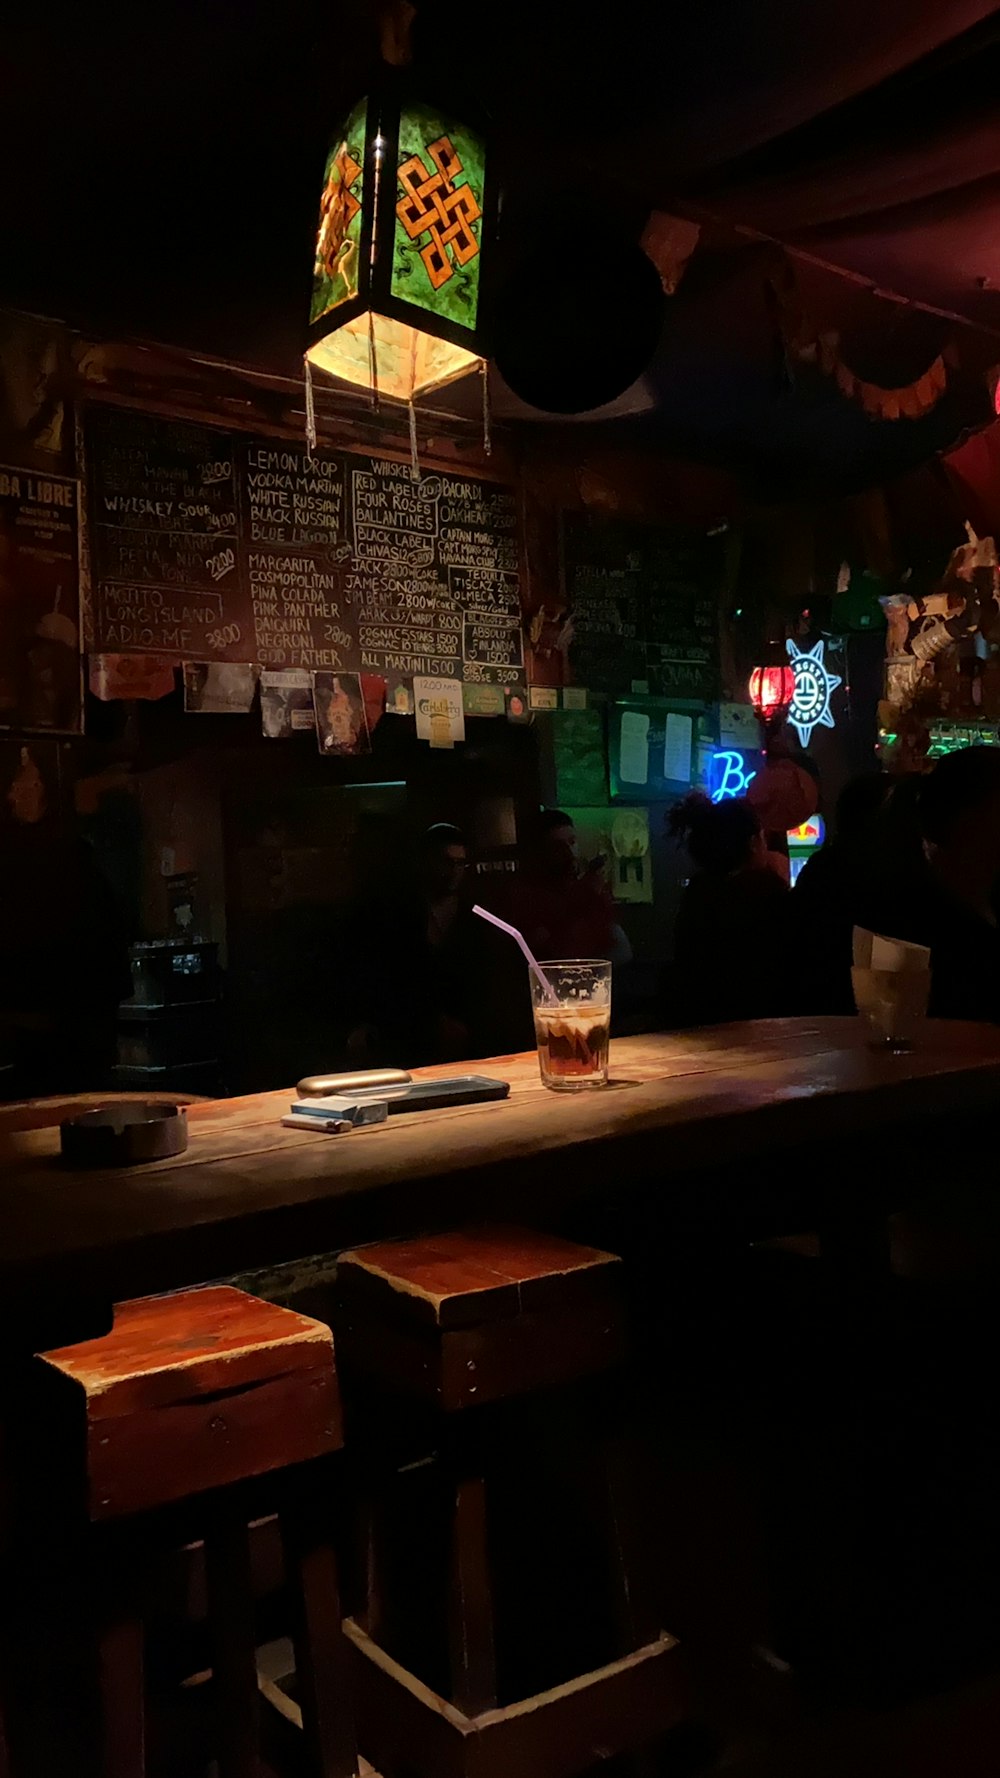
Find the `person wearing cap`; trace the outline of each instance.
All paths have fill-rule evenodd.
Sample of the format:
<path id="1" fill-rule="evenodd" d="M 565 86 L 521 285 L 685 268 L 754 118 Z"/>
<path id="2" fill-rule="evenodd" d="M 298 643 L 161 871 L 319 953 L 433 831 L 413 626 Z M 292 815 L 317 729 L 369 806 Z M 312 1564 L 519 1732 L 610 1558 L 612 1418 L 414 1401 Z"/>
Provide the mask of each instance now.
<path id="1" fill-rule="evenodd" d="M 509 1048 L 515 1021 L 509 1010 L 511 969 L 507 943 L 472 914 L 466 836 L 455 824 L 440 822 L 429 827 L 418 841 L 412 879 L 400 889 L 397 883 L 369 894 L 352 923 L 349 946 L 345 946 L 345 997 L 354 1011 L 345 1049 L 350 1062 L 408 1067 L 438 1062 L 466 1061 Z"/>

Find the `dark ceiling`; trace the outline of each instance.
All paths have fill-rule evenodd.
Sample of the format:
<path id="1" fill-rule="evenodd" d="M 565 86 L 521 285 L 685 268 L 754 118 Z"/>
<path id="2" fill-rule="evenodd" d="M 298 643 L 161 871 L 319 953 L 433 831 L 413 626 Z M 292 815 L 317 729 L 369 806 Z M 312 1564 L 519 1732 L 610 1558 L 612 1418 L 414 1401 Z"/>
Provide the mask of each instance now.
<path id="1" fill-rule="evenodd" d="M 462 8 L 421 0 L 414 32 L 418 67 L 491 114 L 509 198 L 552 209 L 554 253 L 566 200 L 593 205 L 593 241 L 575 241 L 584 292 L 597 303 L 613 269 L 601 261 L 602 220 L 611 214 L 633 223 L 654 206 L 757 230 L 993 334 L 1000 354 L 1000 14 L 980 0 L 691 0 L 686 7 L 637 3 L 618 12 L 524 0 Z M 182 0 L 150 8 L 104 0 L 98 8 L 26 9 L 0 29 L 0 299 L 99 328 L 170 340 L 228 356 L 291 364 L 301 346 L 319 169 L 330 130 L 375 63 L 377 38 L 369 5 L 293 0 Z M 645 388 L 668 445 L 706 455 L 751 456 L 774 431 L 776 397 L 757 276 L 761 248 L 750 238 L 722 250 L 716 240 L 684 299 L 703 311 L 687 347 L 662 350 Z M 913 421 L 892 426 L 903 460 L 986 418 L 971 401 L 943 413 L 938 430 Z M 921 318 L 908 349 L 932 354 L 955 322 Z M 838 279 L 812 273 L 824 324 L 844 325 L 834 294 Z M 889 357 L 900 346 L 900 304 L 881 304 Z M 804 408 L 780 448 L 799 455 L 810 402 Z M 856 448 L 868 456 L 884 426 L 862 419 Z M 734 316 L 748 305 L 762 317 L 753 341 Z M 856 286 L 839 280 L 851 325 L 857 322 Z M 879 324 L 867 321 L 868 353 L 879 346 Z"/>

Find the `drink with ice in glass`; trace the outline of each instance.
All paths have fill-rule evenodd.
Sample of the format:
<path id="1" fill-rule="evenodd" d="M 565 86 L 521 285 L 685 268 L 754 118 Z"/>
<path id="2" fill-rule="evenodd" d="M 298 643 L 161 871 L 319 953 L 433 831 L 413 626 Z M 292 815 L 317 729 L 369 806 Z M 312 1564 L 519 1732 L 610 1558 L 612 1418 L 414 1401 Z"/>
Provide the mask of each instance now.
<path id="1" fill-rule="evenodd" d="M 543 1084 L 555 1091 L 571 1091 L 607 1085 L 611 1003 L 611 963 L 604 960 L 543 961 L 540 967 L 542 980 L 532 977 L 531 988 L 540 1071 Z"/>

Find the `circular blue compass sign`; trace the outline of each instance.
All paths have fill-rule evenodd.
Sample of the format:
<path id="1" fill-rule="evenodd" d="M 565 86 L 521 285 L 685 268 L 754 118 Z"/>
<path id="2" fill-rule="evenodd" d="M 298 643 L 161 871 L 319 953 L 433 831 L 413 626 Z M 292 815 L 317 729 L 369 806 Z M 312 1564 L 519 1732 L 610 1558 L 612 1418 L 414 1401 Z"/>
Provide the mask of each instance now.
<path id="1" fill-rule="evenodd" d="M 793 640 L 788 639 L 787 649 L 795 675 L 795 691 L 786 719 L 797 731 L 802 748 L 807 747 L 814 728 L 818 725 L 833 729 L 835 722 L 831 709 L 832 693 L 842 682 L 840 677 L 829 672 L 825 663 L 825 641 L 821 639 L 808 651 L 801 650 Z"/>

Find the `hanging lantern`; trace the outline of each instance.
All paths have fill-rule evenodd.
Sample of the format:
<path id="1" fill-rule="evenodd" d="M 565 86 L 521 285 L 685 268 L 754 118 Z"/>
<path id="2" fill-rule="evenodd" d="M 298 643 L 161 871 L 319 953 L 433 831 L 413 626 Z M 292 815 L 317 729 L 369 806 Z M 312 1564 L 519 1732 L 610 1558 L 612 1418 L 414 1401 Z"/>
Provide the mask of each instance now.
<path id="1" fill-rule="evenodd" d="M 795 694 L 795 673 L 793 667 L 786 665 L 757 666 L 751 672 L 748 689 L 751 704 L 757 717 L 767 728 L 776 725 L 787 712 L 791 705 Z"/>
<path id="2" fill-rule="evenodd" d="M 312 366 L 373 392 L 409 402 L 481 366 L 480 298 L 483 251 L 489 233 L 484 144 L 478 133 L 446 112 L 408 97 L 398 81 L 388 79 L 357 105 L 334 140 L 326 164 L 317 239 L 307 358 Z"/>

